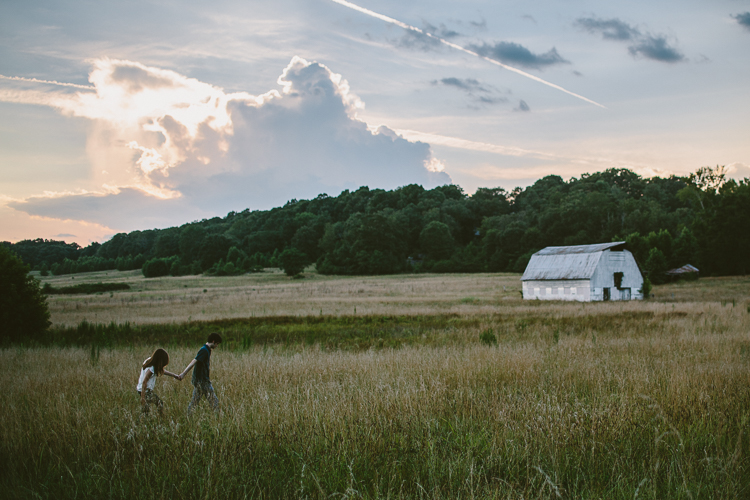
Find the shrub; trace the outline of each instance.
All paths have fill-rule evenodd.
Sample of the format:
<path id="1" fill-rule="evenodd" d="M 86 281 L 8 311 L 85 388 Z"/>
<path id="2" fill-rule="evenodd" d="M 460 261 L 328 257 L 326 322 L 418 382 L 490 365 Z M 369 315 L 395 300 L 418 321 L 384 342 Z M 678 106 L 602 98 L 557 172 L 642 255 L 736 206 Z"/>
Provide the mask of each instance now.
<path id="1" fill-rule="evenodd" d="M 144 263 L 142 267 L 142 273 L 146 278 L 166 276 L 169 275 L 172 263 L 170 259 L 160 258 L 154 258 Z"/>
<path id="2" fill-rule="evenodd" d="M 30 267 L 26 265 L 4 245 L 0 245 L 0 341 L 4 342 L 21 340 L 40 336 L 50 325 L 48 309 L 45 296 L 40 287 L 39 282 L 28 274 Z"/>
<path id="3" fill-rule="evenodd" d="M 43 292 L 49 295 L 56 294 L 90 294 L 124 290 L 128 290 L 132 287 L 125 283 L 88 283 L 58 288 L 53 287 L 48 283 L 46 283 L 43 288 Z"/>
<path id="4" fill-rule="evenodd" d="M 492 328 L 487 329 L 480 334 L 480 341 L 486 345 L 490 346 L 497 345 L 497 338 L 493 332 Z"/>
<path id="5" fill-rule="evenodd" d="M 651 291 L 652 289 L 652 285 L 648 277 L 644 277 L 642 288 L 639 290 L 642 294 L 644 299 L 646 299 L 650 298 Z"/>
<path id="6" fill-rule="evenodd" d="M 280 266 L 284 271 L 287 276 L 294 276 L 300 274 L 304 269 L 307 263 L 307 258 L 305 254 L 295 248 L 288 248 L 281 253 L 278 259 L 280 262 Z"/>

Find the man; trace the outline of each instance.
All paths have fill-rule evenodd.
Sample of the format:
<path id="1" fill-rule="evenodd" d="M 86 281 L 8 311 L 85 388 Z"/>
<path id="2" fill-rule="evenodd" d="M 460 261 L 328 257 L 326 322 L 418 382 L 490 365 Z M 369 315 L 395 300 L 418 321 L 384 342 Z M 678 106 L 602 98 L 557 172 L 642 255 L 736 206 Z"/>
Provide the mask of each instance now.
<path id="1" fill-rule="evenodd" d="M 219 406 L 218 398 L 215 393 L 210 380 L 210 358 L 212 350 L 218 346 L 222 341 L 222 337 L 219 333 L 213 332 L 208 335 L 207 343 L 198 351 L 196 356 L 179 376 L 180 381 L 191 369 L 195 368 L 192 377 L 192 383 L 194 387 L 193 395 L 188 407 L 188 416 L 189 416 L 204 395 L 214 410 L 218 412 Z"/>

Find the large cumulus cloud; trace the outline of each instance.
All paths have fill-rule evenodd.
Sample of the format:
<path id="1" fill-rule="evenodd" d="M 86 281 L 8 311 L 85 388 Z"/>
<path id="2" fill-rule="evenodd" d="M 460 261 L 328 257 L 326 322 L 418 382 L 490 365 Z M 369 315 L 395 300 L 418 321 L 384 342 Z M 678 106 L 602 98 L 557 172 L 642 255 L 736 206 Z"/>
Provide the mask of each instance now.
<path id="1" fill-rule="evenodd" d="M 336 194 L 344 189 L 354 189 L 362 185 L 390 189 L 413 182 L 430 187 L 451 182 L 426 143 L 407 141 L 385 126 L 373 127 L 356 117 L 363 105 L 342 77 L 321 64 L 294 57 L 278 79 L 280 87 L 257 97 L 246 93 L 226 94 L 220 89 L 170 71 L 125 61 L 98 60 L 90 78 L 96 90 L 81 93 L 56 105 L 65 112 L 94 120 L 88 149 L 102 188 L 99 192 L 33 197 L 10 205 L 32 215 L 95 222 L 123 230 L 170 225 L 235 210 L 268 208 L 282 204 L 292 198 L 311 198 L 321 193 Z"/>

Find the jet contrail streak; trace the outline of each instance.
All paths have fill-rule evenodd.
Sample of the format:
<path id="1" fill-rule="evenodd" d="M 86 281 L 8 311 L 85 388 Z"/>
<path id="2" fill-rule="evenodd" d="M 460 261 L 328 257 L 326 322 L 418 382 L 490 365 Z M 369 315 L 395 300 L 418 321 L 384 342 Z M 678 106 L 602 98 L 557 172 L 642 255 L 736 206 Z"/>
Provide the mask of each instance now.
<path id="1" fill-rule="evenodd" d="M 26 78 L 22 77 L 8 76 L 0 75 L 0 79 L 4 79 L 16 81 L 21 81 L 35 83 L 51 84 L 52 85 L 70 87 L 79 88 L 89 90 L 95 90 L 95 87 L 69 83 L 53 81 L 41 80 L 34 78 Z"/>
<path id="2" fill-rule="evenodd" d="M 558 90 L 602 108 L 606 109 L 606 107 L 592 100 L 568 90 L 562 87 L 542 79 L 538 77 L 511 66 L 506 65 L 500 62 L 472 51 L 453 43 L 433 35 L 418 28 L 389 17 L 359 6 L 344 0 L 331 0 L 334 2 L 367 15 L 400 27 L 404 29 L 413 31 L 429 37 L 445 45 L 468 54 L 479 58 L 498 66 Z"/>

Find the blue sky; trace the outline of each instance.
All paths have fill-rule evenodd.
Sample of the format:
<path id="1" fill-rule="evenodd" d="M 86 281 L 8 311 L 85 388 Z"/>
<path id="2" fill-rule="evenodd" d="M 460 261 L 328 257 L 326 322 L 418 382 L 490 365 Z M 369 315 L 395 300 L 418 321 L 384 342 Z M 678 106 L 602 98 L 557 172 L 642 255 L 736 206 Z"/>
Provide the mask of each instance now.
<path id="1" fill-rule="evenodd" d="M 750 177 L 750 0 L 634 2 L 555 1 L 493 2 L 280 0 L 272 2 L 85 2 L 77 1 L 0 2 L 0 241 L 41 237 L 80 242 L 101 241 L 118 232 L 169 226 L 239 210 L 272 208 L 291 200 L 365 186 L 389 189 L 413 182 L 430 187 L 453 181 L 470 194 L 478 187 L 523 187 L 548 174 L 570 177 L 614 167 L 629 167 L 644 176 L 686 174 L 702 166 L 726 165 L 734 178 Z"/>

